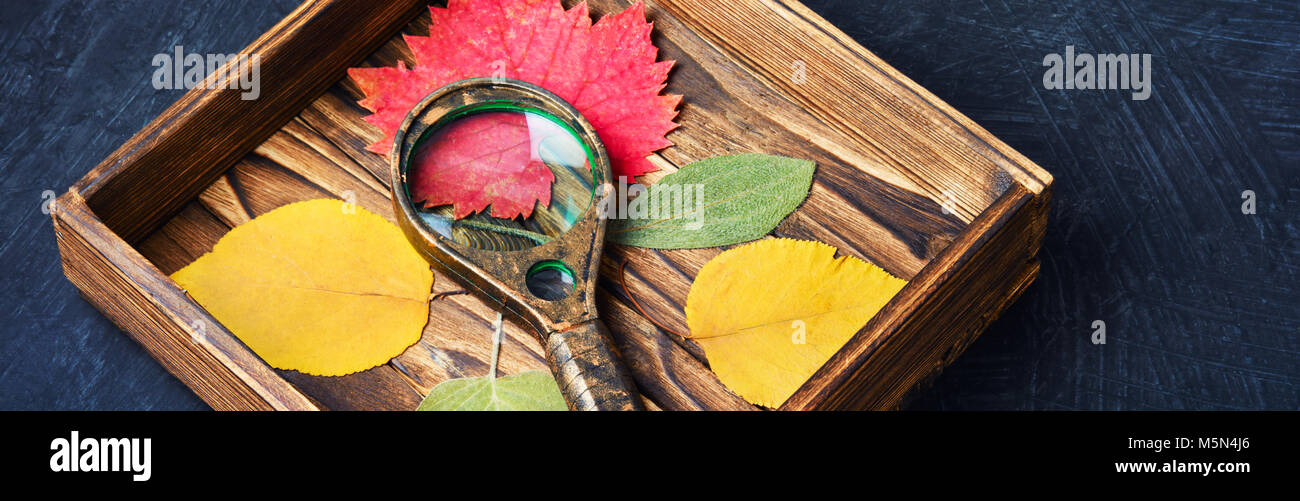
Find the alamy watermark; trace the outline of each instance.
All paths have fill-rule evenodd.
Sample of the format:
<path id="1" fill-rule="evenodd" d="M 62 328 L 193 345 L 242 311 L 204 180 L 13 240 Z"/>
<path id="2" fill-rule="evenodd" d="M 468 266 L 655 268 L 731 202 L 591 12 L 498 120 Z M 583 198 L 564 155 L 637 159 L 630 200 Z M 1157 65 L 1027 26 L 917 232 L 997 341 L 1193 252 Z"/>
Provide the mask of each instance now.
<path id="1" fill-rule="evenodd" d="M 1093 345 L 1102 345 L 1106 344 L 1106 324 L 1104 320 L 1097 319 L 1092 322 L 1091 326 L 1093 330 L 1090 338 Z"/>
<path id="2" fill-rule="evenodd" d="M 598 209 L 606 219 L 640 219 L 661 220 L 674 219 L 686 222 L 680 228 L 684 230 L 697 230 L 703 227 L 706 208 L 704 197 L 706 187 L 702 184 L 681 184 L 655 185 L 650 190 L 640 183 L 628 184 L 625 178 L 620 177 L 617 185 L 606 185 L 615 192 L 601 199 Z"/>
<path id="3" fill-rule="evenodd" d="M 133 481 L 148 481 L 151 477 L 151 438 L 101 438 L 81 437 L 78 430 L 72 430 L 68 438 L 54 438 L 50 444 L 51 455 L 48 466 L 52 472 L 131 472 Z"/>
<path id="4" fill-rule="evenodd" d="M 1042 64 L 1047 68 L 1043 76 L 1043 84 L 1046 89 L 1055 90 L 1133 90 L 1131 99 L 1140 101 L 1148 99 L 1152 91 L 1151 68 L 1151 54 L 1097 54 L 1075 53 L 1074 45 L 1066 45 L 1065 54 L 1052 53 L 1045 56 Z"/>
<path id="5" fill-rule="evenodd" d="M 254 100 L 260 96 L 260 54 L 211 54 L 185 53 L 183 46 L 178 45 L 173 48 L 173 53 L 159 53 L 152 58 L 152 65 L 155 69 L 152 79 L 154 90 L 187 90 L 196 88 L 241 90 L 240 96 L 241 100 Z"/>

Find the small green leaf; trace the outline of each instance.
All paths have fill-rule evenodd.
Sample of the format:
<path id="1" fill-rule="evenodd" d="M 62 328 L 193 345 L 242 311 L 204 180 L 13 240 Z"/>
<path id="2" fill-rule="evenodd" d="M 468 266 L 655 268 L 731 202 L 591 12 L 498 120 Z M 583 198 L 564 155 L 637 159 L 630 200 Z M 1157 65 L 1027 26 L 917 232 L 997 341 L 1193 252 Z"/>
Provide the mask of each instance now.
<path id="1" fill-rule="evenodd" d="M 430 392 L 417 409 L 421 411 L 564 411 L 568 408 L 550 372 L 533 370 L 499 378 L 483 377 L 454 379 L 441 383 Z"/>
<path id="2" fill-rule="evenodd" d="M 710 158 L 689 164 L 650 187 L 628 205 L 628 212 L 633 218 L 612 219 L 609 223 L 608 240 L 618 244 L 659 249 L 677 249 L 715 247 L 756 240 L 768 234 L 808 196 L 815 167 L 812 161 L 760 154 L 740 154 Z M 637 203 L 643 204 L 644 216 L 638 212 Z"/>
<path id="3" fill-rule="evenodd" d="M 481 377 L 452 379 L 437 385 L 418 406 L 417 411 L 566 411 L 568 407 L 551 374 L 544 371 L 527 371 L 496 379 L 497 365 L 502 338 L 502 316 L 499 312 L 494 324 L 493 348 L 488 375 Z"/>

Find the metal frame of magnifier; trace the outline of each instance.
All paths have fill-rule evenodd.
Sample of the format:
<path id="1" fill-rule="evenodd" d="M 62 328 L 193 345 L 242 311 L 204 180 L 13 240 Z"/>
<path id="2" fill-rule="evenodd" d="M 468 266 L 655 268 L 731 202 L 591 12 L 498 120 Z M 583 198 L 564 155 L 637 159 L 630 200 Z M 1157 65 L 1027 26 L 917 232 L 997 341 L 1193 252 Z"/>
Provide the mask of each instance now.
<path id="1" fill-rule="evenodd" d="M 609 158 L 593 127 L 567 102 L 536 85 L 507 78 L 474 78 L 451 83 L 429 94 L 410 111 L 398 130 L 390 156 L 391 191 L 395 214 L 409 241 L 436 265 L 455 275 L 481 297 L 504 306 L 513 315 L 532 325 L 545 345 L 548 361 L 571 410 L 642 410 L 641 400 L 596 309 L 595 291 L 606 224 L 600 209 L 614 192 Z M 438 235 L 419 219 L 405 187 L 405 166 L 420 139 L 432 127 L 473 107 L 502 102 L 542 111 L 564 122 L 588 148 L 595 188 L 592 203 L 574 225 L 552 241 L 523 250 L 497 251 L 475 248 Z M 562 261 L 573 271 L 576 289 L 564 299 L 549 301 L 533 296 L 526 285 L 527 273 L 534 264 L 552 260 Z"/>

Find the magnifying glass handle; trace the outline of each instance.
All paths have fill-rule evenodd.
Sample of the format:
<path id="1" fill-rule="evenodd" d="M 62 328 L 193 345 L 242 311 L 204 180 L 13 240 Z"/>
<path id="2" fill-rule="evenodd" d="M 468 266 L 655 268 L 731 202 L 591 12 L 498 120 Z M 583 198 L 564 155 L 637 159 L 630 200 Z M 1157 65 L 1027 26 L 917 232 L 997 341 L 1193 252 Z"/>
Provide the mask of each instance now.
<path id="1" fill-rule="evenodd" d="M 562 392 L 571 410 L 644 410 L 640 397 L 632 380 L 613 345 L 607 329 L 601 320 L 597 319 L 573 327 L 564 331 L 551 333 L 547 341 L 547 357 Z"/>

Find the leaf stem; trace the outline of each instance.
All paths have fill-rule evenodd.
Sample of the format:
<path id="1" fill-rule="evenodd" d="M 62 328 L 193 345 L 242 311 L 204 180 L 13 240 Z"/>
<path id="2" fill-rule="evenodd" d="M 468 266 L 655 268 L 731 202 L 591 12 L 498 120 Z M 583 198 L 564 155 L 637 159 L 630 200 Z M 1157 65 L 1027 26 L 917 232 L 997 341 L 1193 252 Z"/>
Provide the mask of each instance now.
<path id="1" fill-rule="evenodd" d="M 489 380 L 494 380 L 496 376 L 500 347 L 502 343 L 503 325 L 502 326 L 503 315 L 499 311 L 494 324 L 493 345 L 488 376 Z"/>
<path id="2" fill-rule="evenodd" d="M 539 233 L 527 230 L 470 220 L 458 220 L 451 223 L 454 225 L 459 225 L 523 237 L 528 238 L 542 244 L 552 241 L 552 237 Z"/>
<path id="3" fill-rule="evenodd" d="M 686 336 L 672 329 L 667 327 L 660 323 L 647 313 L 639 304 L 626 285 L 625 280 L 625 269 L 628 261 L 625 259 L 620 263 L 619 274 L 619 281 L 625 294 L 639 313 L 657 327 L 662 330 L 682 338 L 686 338 Z"/>

